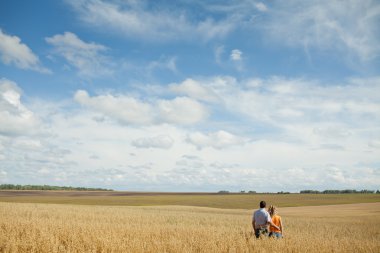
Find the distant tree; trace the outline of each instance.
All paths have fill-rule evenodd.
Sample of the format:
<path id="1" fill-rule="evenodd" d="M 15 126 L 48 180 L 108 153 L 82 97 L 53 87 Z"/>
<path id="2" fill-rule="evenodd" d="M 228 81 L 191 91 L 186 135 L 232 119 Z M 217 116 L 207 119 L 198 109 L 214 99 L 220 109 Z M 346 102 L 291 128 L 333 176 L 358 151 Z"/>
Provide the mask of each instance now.
<path id="1" fill-rule="evenodd" d="M 372 190 L 361 190 L 360 193 L 372 194 L 376 192 Z"/>
<path id="2" fill-rule="evenodd" d="M 217 193 L 219 194 L 229 194 L 230 192 L 226 190 L 222 190 Z"/>
<path id="3" fill-rule="evenodd" d="M 247 192 L 250 194 L 256 194 L 256 191 L 253 191 L 251 190 Z"/>
<path id="4" fill-rule="evenodd" d="M 340 193 L 346 194 L 357 193 L 357 191 L 355 190 L 347 189 L 345 190 L 341 190 Z"/>
<path id="5" fill-rule="evenodd" d="M 0 190 L 66 190 L 85 191 L 112 191 L 111 189 L 95 188 L 76 187 L 66 186 L 59 186 L 39 185 L 21 185 L 5 184 L 1 184 L 0 186 Z"/>
<path id="6" fill-rule="evenodd" d="M 321 193 L 326 194 L 338 194 L 341 192 L 338 190 L 325 190 Z"/>
<path id="7" fill-rule="evenodd" d="M 360 190 L 360 191 L 353 189 L 346 189 L 344 190 L 325 190 L 321 192 L 320 191 L 310 190 L 303 190 L 299 192 L 302 194 L 312 194 L 310 193 L 319 194 L 319 193 L 326 194 L 359 194 L 357 193 L 364 194 L 371 194 L 375 193 L 375 191 L 371 190 Z M 380 190 L 376 190 L 378 191 Z"/>
<path id="8" fill-rule="evenodd" d="M 318 194 L 322 192 L 315 190 L 314 190 L 301 190 L 300 193 L 303 194 Z"/>
<path id="9" fill-rule="evenodd" d="M 241 190 L 240 193 L 245 193 L 245 190 Z"/>

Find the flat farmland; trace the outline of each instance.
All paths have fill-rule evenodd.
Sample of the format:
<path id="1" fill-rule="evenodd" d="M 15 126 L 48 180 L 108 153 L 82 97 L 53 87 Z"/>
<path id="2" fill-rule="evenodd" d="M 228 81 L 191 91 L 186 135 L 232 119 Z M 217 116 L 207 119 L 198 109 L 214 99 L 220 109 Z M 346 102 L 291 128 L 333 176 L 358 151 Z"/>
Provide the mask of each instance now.
<path id="1" fill-rule="evenodd" d="M 269 204 L 274 204 L 280 207 L 311 206 L 362 203 L 367 203 L 380 202 L 380 194 L 221 194 L 199 193 L 161 193 L 113 191 L 107 192 L 101 191 L 97 192 L 77 191 L 0 191 L 0 202 L 37 203 L 62 204 L 97 205 L 126 206 L 150 206 L 167 205 L 190 206 L 235 209 L 251 209 L 257 207 L 259 201 L 264 200 Z"/>
<path id="2" fill-rule="evenodd" d="M 180 206 L 106 206 L 61 204 L 11 203 L 0 202 L 0 252 L 306 252 L 310 253 L 319 252 L 380 252 L 380 203 L 375 203 L 293 207 L 285 207 L 278 209 L 284 221 L 284 239 L 278 240 L 265 238 L 260 240 L 253 238 L 251 226 L 251 210 Z"/>

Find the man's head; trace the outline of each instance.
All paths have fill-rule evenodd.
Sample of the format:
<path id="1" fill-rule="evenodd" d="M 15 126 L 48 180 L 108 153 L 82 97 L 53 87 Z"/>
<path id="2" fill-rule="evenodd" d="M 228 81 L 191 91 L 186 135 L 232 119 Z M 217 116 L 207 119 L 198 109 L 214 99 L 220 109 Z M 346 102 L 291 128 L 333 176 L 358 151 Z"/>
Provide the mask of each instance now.
<path id="1" fill-rule="evenodd" d="M 261 201 L 260 204 L 260 208 L 265 208 L 266 206 L 266 202 L 265 201 Z"/>

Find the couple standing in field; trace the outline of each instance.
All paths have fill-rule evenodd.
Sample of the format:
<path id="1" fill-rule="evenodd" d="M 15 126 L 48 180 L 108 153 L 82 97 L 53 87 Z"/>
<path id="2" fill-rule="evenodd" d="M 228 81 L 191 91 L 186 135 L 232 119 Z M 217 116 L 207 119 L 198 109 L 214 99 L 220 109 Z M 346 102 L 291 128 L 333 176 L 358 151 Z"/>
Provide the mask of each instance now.
<path id="1" fill-rule="evenodd" d="M 277 213 L 276 207 L 271 205 L 267 212 L 266 207 L 266 202 L 261 200 L 260 205 L 260 209 L 259 209 L 253 213 L 252 221 L 252 225 L 255 233 L 256 238 L 260 238 L 261 235 L 266 236 L 278 238 L 283 238 L 283 227 L 281 217 Z M 269 225 L 269 230 L 268 228 Z"/>

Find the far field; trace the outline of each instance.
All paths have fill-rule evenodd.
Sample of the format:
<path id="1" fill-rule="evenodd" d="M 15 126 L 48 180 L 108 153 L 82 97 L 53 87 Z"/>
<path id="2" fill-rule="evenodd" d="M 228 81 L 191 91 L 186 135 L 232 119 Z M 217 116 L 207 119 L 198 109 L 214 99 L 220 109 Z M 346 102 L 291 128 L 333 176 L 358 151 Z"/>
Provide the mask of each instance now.
<path id="1" fill-rule="evenodd" d="M 0 202 L 37 203 L 62 204 L 98 205 L 115 206 L 150 206 L 167 205 L 190 206 L 232 209 L 252 209 L 256 208 L 261 200 L 265 200 L 269 204 L 273 204 L 279 207 L 313 206 L 328 205 L 380 202 L 380 194 L 221 194 L 199 193 L 160 193 L 138 192 L 127 192 L 117 191 L 107 192 L 101 191 L 97 192 L 83 191 L 19 191 L 0 191 Z"/>
<path id="2" fill-rule="evenodd" d="M 168 206 L 133 207 L 129 206 L 106 206 L 39 204 L 33 203 L 8 203 L 0 202 L 0 252 L 122 252 L 203 252 L 208 253 L 219 252 L 306 252 L 310 253 L 333 252 L 371 252 L 376 253 L 380 252 L 380 203 L 337 205 L 310 207 L 288 207 L 278 208 L 284 223 L 284 239 L 278 240 L 265 238 L 257 240 L 252 233 L 251 218 L 252 210 L 232 209 L 222 209 L 202 207 Z"/>

